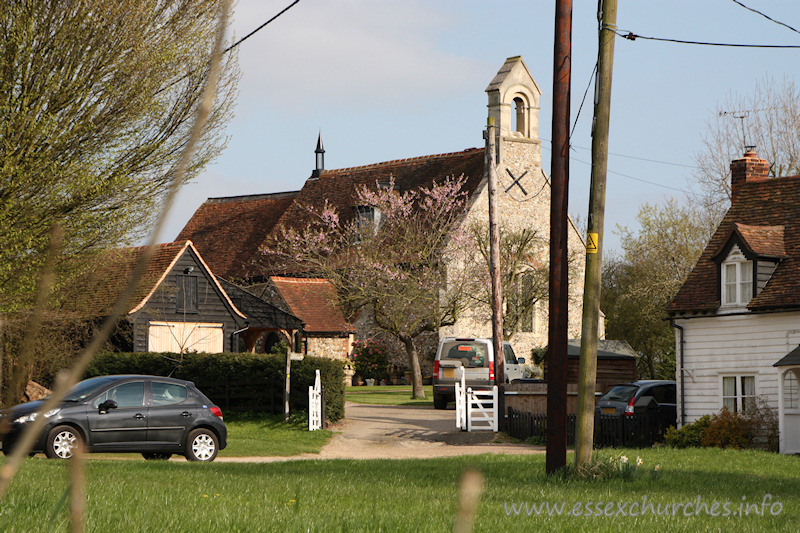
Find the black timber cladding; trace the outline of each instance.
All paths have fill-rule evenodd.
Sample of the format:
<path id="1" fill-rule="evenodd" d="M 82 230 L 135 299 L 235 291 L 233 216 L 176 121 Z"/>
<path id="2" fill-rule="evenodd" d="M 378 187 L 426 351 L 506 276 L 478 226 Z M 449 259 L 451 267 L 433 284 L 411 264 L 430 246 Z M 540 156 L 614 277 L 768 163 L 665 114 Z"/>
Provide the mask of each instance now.
<path id="1" fill-rule="evenodd" d="M 220 291 L 213 278 L 194 253 L 191 248 L 186 248 L 162 282 L 156 289 L 143 308 L 130 315 L 129 319 L 134 325 L 133 347 L 136 352 L 148 351 L 148 337 L 149 321 L 219 323 L 223 324 L 223 351 L 231 352 L 231 337 L 233 332 L 243 327 L 244 319 L 237 314 Z M 179 276 L 189 276 L 196 277 L 197 285 L 196 294 L 197 312 L 179 312 L 177 299 L 178 291 L 177 281 Z M 191 267 L 191 272 L 186 272 Z"/>

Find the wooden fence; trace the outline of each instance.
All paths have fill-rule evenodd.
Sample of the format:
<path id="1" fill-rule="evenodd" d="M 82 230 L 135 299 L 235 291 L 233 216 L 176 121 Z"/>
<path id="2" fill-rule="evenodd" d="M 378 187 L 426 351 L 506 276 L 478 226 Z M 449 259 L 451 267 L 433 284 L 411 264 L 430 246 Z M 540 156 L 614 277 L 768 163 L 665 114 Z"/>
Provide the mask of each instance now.
<path id="1" fill-rule="evenodd" d="M 594 447 L 648 447 L 663 440 L 666 428 L 657 414 L 644 413 L 633 416 L 595 415 L 594 432 Z M 518 411 L 512 408 L 508 408 L 507 426 L 509 435 L 523 440 L 533 437 L 538 437 L 543 440 L 546 434 L 546 415 Z M 575 437 L 576 415 L 571 414 L 567 416 L 567 445 L 574 445 Z"/>

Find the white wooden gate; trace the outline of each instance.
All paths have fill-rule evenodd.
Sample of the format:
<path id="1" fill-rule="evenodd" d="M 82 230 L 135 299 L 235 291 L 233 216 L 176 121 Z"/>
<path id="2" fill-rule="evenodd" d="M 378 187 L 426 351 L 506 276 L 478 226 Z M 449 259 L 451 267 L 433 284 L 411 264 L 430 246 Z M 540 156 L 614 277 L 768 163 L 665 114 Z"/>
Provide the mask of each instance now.
<path id="1" fill-rule="evenodd" d="M 467 429 L 466 408 L 466 396 L 465 377 L 463 371 L 462 372 L 461 382 L 455 382 L 455 397 L 456 419 L 456 427 L 465 430 Z"/>
<path id="2" fill-rule="evenodd" d="M 322 428 L 322 392 L 320 371 L 316 369 L 315 383 L 313 387 L 309 387 L 309 431 L 318 430 Z"/>
<path id="3" fill-rule="evenodd" d="M 455 386 L 456 408 L 456 426 L 463 430 L 472 431 L 486 430 L 498 432 L 498 388 L 495 384 L 491 390 L 475 390 L 465 387 L 463 374 L 461 382 L 456 382 Z"/>

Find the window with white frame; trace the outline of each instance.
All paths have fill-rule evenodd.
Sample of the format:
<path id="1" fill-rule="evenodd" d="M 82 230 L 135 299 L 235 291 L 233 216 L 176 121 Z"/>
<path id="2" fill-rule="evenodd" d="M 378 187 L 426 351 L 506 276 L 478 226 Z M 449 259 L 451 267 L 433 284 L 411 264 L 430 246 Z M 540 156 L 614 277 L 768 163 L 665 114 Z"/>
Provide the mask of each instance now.
<path id="1" fill-rule="evenodd" d="M 362 237 L 366 232 L 366 235 L 375 234 L 382 221 L 382 214 L 379 208 L 371 206 L 361 205 L 355 207 L 356 213 L 355 220 L 358 231 L 357 230 L 356 242 L 361 242 Z"/>
<path id="2" fill-rule="evenodd" d="M 746 376 L 722 376 L 722 394 L 723 406 L 733 413 L 749 414 L 755 407 L 756 389 L 755 376 Z"/>
<path id="3" fill-rule="evenodd" d="M 743 307 L 749 303 L 753 294 L 753 262 L 745 259 L 742 254 L 738 252 L 728 257 L 730 258 L 721 265 L 721 281 L 722 305 Z"/>
<path id="4" fill-rule="evenodd" d="M 786 409 L 796 409 L 800 407 L 800 390 L 798 387 L 798 381 L 794 371 L 788 371 L 784 378 L 784 405 Z"/>

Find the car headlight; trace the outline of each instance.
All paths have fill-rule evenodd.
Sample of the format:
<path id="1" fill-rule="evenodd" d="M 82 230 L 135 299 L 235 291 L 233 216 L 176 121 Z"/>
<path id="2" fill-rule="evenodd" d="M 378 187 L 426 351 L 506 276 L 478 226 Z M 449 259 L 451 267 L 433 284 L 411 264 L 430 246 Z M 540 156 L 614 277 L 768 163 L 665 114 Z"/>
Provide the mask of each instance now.
<path id="1" fill-rule="evenodd" d="M 32 422 L 38 417 L 38 412 L 34 412 L 29 414 L 19 417 L 13 422 L 23 424 Z M 45 418 L 49 418 L 57 414 L 60 410 L 60 408 L 54 408 L 44 414 Z"/>

